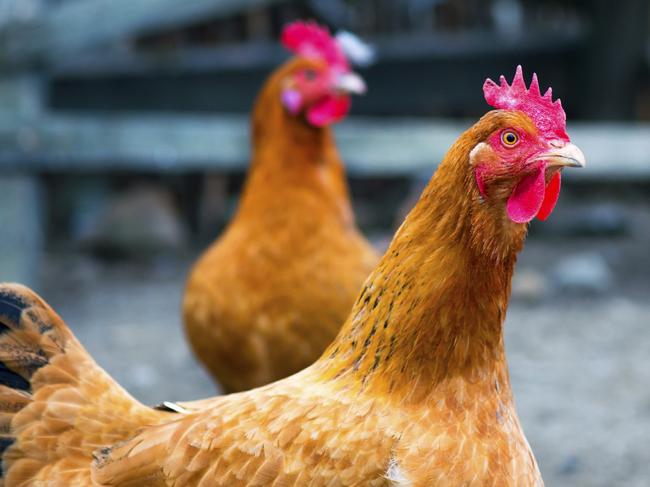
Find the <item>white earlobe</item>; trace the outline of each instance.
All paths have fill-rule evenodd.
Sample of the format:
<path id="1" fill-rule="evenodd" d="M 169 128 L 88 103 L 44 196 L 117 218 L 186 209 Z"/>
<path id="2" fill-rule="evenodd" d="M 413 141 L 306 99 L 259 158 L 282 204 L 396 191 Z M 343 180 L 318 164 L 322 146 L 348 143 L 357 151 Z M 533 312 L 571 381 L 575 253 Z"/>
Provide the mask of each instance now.
<path id="1" fill-rule="evenodd" d="M 481 142 L 478 144 L 470 151 L 469 156 L 469 164 L 473 166 L 473 161 L 474 159 L 486 146 L 485 142 Z"/>

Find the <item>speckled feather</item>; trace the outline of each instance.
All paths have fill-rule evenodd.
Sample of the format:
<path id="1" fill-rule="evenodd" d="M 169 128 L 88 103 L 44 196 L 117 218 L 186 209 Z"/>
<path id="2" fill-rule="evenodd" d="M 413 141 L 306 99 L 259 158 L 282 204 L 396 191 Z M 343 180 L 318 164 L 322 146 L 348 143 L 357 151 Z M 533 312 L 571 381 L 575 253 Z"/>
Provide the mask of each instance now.
<path id="1" fill-rule="evenodd" d="M 4 486 L 51 486 L 92 485 L 89 468 L 93 451 L 100 447 L 127 439 L 144 426 L 167 420 L 172 415 L 153 410 L 138 403 L 97 365 L 74 337 L 68 328 L 46 303 L 25 287 L 14 285 L 1 285 L 0 290 L 0 360 L 6 371 L 0 379 L 0 434 L 5 444 L 2 456 L 2 477 L 0 484 Z M 27 386 L 16 388 L 17 379 L 21 379 Z"/>
<path id="2" fill-rule="evenodd" d="M 318 62 L 304 59 L 294 59 L 274 73 L 259 96 L 253 116 L 253 159 L 238 211 L 226 231 L 206 252 L 195 265 L 189 277 L 183 307 L 187 335 L 197 355 L 214 377 L 229 391 L 246 390 L 290 375 L 313 363 L 336 335 L 349 312 L 359 288 L 378 260 L 377 255 L 355 226 L 344 170 L 329 127 L 317 128 L 288 113 L 279 102 L 282 83 L 289 74 Z"/>

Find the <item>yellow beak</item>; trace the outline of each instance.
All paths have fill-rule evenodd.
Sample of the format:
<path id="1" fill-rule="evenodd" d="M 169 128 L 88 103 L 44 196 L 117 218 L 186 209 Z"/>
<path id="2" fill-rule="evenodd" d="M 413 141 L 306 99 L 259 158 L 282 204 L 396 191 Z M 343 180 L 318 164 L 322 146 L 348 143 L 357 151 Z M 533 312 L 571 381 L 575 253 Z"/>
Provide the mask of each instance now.
<path id="1" fill-rule="evenodd" d="M 582 151 L 575 145 L 571 143 L 567 143 L 561 147 L 553 147 L 549 150 L 542 153 L 536 156 L 534 160 L 542 160 L 547 162 L 547 167 L 577 167 L 581 168 L 586 166 L 586 160 Z"/>

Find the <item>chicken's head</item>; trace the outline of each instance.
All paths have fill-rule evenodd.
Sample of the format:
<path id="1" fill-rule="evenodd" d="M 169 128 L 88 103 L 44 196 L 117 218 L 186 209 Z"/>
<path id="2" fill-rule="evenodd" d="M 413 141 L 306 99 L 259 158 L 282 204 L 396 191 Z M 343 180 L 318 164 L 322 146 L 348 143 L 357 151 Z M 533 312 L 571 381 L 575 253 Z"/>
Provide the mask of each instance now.
<path id="1" fill-rule="evenodd" d="M 527 89 L 520 65 L 510 86 L 502 75 L 498 85 L 490 79 L 486 80 L 483 88 L 486 101 L 500 111 L 499 122 L 485 138 L 471 150 L 470 159 L 479 192 L 485 200 L 504 201 L 508 218 L 517 223 L 527 223 L 535 217 L 545 221 L 555 207 L 559 194 L 561 182 L 561 170 L 565 167 L 584 167 L 585 157 L 578 147 L 571 143 L 566 131 L 566 116 L 559 99 L 553 102 L 551 88 L 542 96 L 540 92 L 537 76 L 533 75 L 531 85 Z"/>
<path id="2" fill-rule="evenodd" d="M 282 34 L 282 42 L 285 47 L 307 61 L 296 65 L 295 69 L 285 78 L 281 96 L 281 100 L 284 106 L 291 114 L 298 115 L 303 114 L 308 122 L 313 126 L 322 127 L 339 121 L 347 115 L 351 105 L 350 94 L 363 94 L 366 89 L 363 79 L 351 69 L 344 47 L 346 43 L 330 35 L 328 29 L 311 22 L 298 21 L 286 26 Z"/>

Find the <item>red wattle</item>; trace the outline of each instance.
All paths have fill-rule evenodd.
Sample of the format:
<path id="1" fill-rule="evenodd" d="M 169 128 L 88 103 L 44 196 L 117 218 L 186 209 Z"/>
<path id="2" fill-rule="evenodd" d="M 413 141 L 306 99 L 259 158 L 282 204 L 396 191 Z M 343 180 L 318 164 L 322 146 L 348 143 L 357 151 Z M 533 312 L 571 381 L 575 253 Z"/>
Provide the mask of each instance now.
<path id="1" fill-rule="evenodd" d="M 548 185 L 546 186 L 544 198 L 540 209 L 536 216 L 539 220 L 544 221 L 547 219 L 552 212 L 558 200 L 561 186 L 561 172 L 557 171 L 552 177 Z"/>
<path id="2" fill-rule="evenodd" d="M 312 106 L 307 113 L 307 120 L 314 126 L 320 127 L 337 122 L 344 118 L 350 109 L 351 101 L 349 96 L 338 96 L 332 95 L 326 97 L 322 100 Z"/>
<path id="3" fill-rule="evenodd" d="M 508 200 L 506 207 L 508 216 L 513 222 L 520 223 L 525 223 L 531 221 L 539 212 L 543 202 L 545 194 L 545 164 L 541 164 L 532 173 L 525 176 L 518 182 Z"/>

